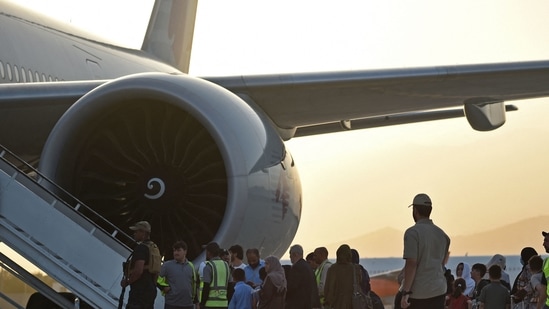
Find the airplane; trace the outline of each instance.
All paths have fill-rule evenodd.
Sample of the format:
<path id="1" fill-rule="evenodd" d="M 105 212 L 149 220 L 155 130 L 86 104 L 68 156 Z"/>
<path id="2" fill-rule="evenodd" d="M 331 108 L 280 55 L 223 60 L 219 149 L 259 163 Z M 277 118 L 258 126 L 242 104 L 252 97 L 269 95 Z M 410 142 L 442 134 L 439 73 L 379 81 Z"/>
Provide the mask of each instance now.
<path id="1" fill-rule="evenodd" d="M 189 245 L 189 258 L 203 259 L 202 245 L 214 240 L 224 247 L 237 243 L 246 248 L 259 248 L 263 257 L 270 254 L 281 256 L 288 248 L 298 228 L 302 206 L 301 186 L 296 165 L 284 142 L 295 137 L 465 116 L 474 130 L 493 130 L 504 124 L 506 111 L 515 110 L 507 101 L 548 96 L 549 61 L 540 61 L 339 72 L 279 74 L 247 76 L 199 77 L 187 75 L 188 71 L 197 1 L 157 0 L 155 4 L 141 50 L 123 48 L 7 2 L 0 2 L 0 143 L 34 165 L 45 175 L 80 199 L 109 221 L 124 230 L 137 221 L 146 220 L 159 229 L 152 236 L 168 259 L 171 244 L 177 239 L 184 239 Z"/>

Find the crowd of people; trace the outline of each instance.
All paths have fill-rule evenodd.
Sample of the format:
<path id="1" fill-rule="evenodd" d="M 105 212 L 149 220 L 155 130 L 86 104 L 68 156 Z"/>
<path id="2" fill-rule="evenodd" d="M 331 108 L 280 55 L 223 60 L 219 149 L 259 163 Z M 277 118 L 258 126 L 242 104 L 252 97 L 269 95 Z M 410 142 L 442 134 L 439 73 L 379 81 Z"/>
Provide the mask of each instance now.
<path id="1" fill-rule="evenodd" d="M 476 263 L 471 266 L 464 262 L 458 263 L 454 273 L 449 270 L 446 274 L 448 285 L 445 308 L 450 309 L 504 308 L 519 309 L 540 309 L 547 308 L 547 277 L 549 273 L 543 274 L 544 261 L 534 248 L 526 247 L 521 250 L 521 264 L 524 266 L 512 282 L 510 277 L 506 270 L 506 258 L 499 254 L 494 255 L 487 263 Z M 544 239 L 544 246 L 549 254 L 549 239 Z"/>
<path id="2" fill-rule="evenodd" d="M 328 258 L 328 250 L 324 247 L 317 248 L 309 254 L 309 260 L 305 261 L 303 247 L 297 244 L 290 247 L 289 254 L 291 265 L 282 265 L 279 257 L 271 256 L 262 259 L 258 248 L 248 248 L 245 252 L 241 245 L 235 244 L 227 250 L 222 250 L 216 242 L 210 242 L 205 246 L 206 260 L 197 267 L 186 258 L 187 246 L 184 241 L 178 241 L 173 244 L 173 260 L 165 261 L 157 275 L 147 271 L 148 260 L 147 247 L 140 244 L 149 239 L 151 228 L 147 222 L 142 221 L 131 227 L 134 232 L 134 237 L 139 244 L 134 251 L 130 260 L 128 275 L 121 282 L 122 286 L 132 286 L 126 308 L 130 309 L 145 308 L 149 309 L 153 308 L 158 289 L 164 298 L 165 309 L 186 309 L 209 308 L 252 309 L 350 308 L 355 282 L 364 294 L 370 291 L 370 279 L 367 271 L 360 265 L 358 252 L 347 245 L 342 245 L 337 251 L 337 260 L 333 264 Z M 247 263 L 244 263 L 244 252 Z"/>
<path id="3" fill-rule="evenodd" d="M 466 309 L 549 309 L 547 282 L 549 275 L 549 257 L 544 261 L 534 248 L 528 247 L 523 248 L 521 252 L 521 261 L 523 268 L 511 285 L 511 278 L 506 272 L 506 258 L 499 254 L 494 255 L 486 264 L 476 263 L 471 266 L 465 262 L 458 263 L 454 272 L 445 266 L 448 260 L 450 240 L 448 236 L 429 219 L 432 208 L 431 199 L 425 194 L 418 194 L 414 199 L 412 205 L 415 224 L 404 233 L 404 252 L 405 266 L 400 275 L 401 287 L 395 299 L 394 308 L 399 308 Z M 549 233 L 542 231 L 544 249 L 549 254 Z"/>
<path id="4" fill-rule="evenodd" d="M 372 295 L 368 271 L 359 264 L 359 253 L 345 244 L 337 248 L 335 264 L 328 259 L 328 250 L 324 247 L 317 248 L 305 257 L 303 247 L 297 244 L 290 247 L 289 254 L 291 265 L 282 265 L 279 257 L 271 256 L 262 259 L 258 248 L 248 248 L 245 252 L 241 245 L 236 244 L 224 251 L 215 241 L 205 245 L 206 259 L 197 268 L 186 258 L 187 246 L 183 240 L 173 244 L 174 259 L 163 263 L 158 274 L 153 274 L 148 271 L 149 258 L 147 246 L 141 244 L 149 239 L 151 228 L 147 222 L 142 221 L 131 227 L 139 244 L 128 261 L 129 271 L 120 284 L 124 287 L 130 285 L 131 289 L 126 309 L 152 309 L 158 288 L 165 299 L 165 309 L 227 308 L 232 309 L 309 309 L 314 308 L 353 309 L 353 297 L 359 289 L 363 295 Z M 512 284 L 505 270 L 505 257 L 497 254 L 487 264 L 477 263 L 470 265 L 464 262 L 457 265 L 454 274 L 446 266 L 451 241 L 448 235 L 431 221 L 432 202 L 427 194 L 417 194 L 410 206 L 415 224 L 404 232 L 404 267 L 399 275 L 400 289 L 395 297 L 394 308 L 426 309 L 549 309 L 547 282 L 549 275 L 549 261 L 545 260 L 531 247 L 524 248 L 521 253 L 521 261 L 524 267 Z M 545 250 L 549 254 L 549 233 L 543 232 Z M 245 253 L 247 264 L 243 262 Z"/>

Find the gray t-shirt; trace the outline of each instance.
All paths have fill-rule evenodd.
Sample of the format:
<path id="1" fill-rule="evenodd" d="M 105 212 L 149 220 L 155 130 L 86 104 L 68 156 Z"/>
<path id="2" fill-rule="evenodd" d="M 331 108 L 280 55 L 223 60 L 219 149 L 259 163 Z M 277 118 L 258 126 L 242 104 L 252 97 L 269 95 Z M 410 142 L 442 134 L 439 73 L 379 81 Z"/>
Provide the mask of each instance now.
<path id="1" fill-rule="evenodd" d="M 483 288 L 480 295 L 478 300 L 484 304 L 484 309 L 496 309 L 505 308 L 506 304 L 510 304 L 510 292 L 498 281 L 496 282 L 492 282 Z"/>
<path id="2" fill-rule="evenodd" d="M 429 219 L 419 219 L 415 225 L 407 229 L 404 235 L 404 248 L 403 259 L 417 259 L 417 268 L 414 280 L 411 286 L 412 295 L 409 297 L 417 299 L 426 299 L 442 295 L 446 293 L 447 284 L 444 275 L 444 270 L 443 263 L 449 249 L 450 239 L 444 231 L 438 227 Z"/>
<path id="3" fill-rule="evenodd" d="M 165 303 L 172 306 L 193 306 L 193 281 L 196 276 L 196 272 L 193 277 L 194 268 L 190 262 L 186 260 L 185 262 L 180 263 L 175 260 L 170 260 L 163 263 L 159 276 L 165 278 L 171 289 L 165 296 Z"/>

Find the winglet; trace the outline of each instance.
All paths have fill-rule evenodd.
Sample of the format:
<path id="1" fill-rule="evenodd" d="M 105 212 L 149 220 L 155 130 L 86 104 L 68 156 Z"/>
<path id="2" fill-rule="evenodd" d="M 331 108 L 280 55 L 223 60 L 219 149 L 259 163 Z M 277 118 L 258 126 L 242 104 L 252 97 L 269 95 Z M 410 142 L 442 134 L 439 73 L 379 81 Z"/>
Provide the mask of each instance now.
<path id="1" fill-rule="evenodd" d="M 197 6 L 198 0 L 156 0 L 152 11 L 151 16 L 142 47 L 142 50 L 175 67 L 184 73 L 188 73 L 189 68 Z"/>

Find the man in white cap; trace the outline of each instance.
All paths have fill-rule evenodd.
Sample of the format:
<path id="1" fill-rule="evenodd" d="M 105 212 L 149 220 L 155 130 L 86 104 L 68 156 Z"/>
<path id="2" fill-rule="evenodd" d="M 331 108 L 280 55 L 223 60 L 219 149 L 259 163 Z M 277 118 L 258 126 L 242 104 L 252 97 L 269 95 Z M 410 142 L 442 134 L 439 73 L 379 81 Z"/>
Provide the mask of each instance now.
<path id="1" fill-rule="evenodd" d="M 444 264 L 447 258 L 449 250 L 450 239 L 444 231 L 434 224 L 430 218 L 432 207 L 432 202 L 428 195 L 422 193 L 415 196 L 412 204 L 407 207 L 413 207 L 413 216 L 415 225 L 407 229 L 404 235 L 404 249 L 403 258 L 405 259 L 404 278 L 401 287 L 401 292 L 402 296 L 401 303 L 401 308 L 420 309 L 428 308 L 433 309 L 444 309 L 445 301 L 445 295 L 447 286 L 444 274 L 445 269 Z"/>
<path id="2" fill-rule="evenodd" d="M 140 221 L 129 228 L 134 231 L 134 240 L 138 243 L 130 257 L 127 274 L 121 283 L 122 288 L 130 285 L 130 290 L 128 300 L 126 307 L 128 309 L 138 308 L 149 309 L 153 309 L 155 299 L 157 294 L 156 283 L 156 275 L 150 272 L 148 267 L 151 262 L 150 259 L 149 247 L 145 242 L 150 241 L 151 225 L 146 221 Z"/>

